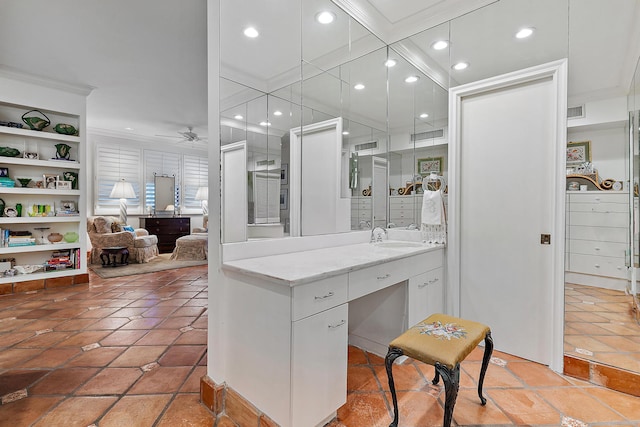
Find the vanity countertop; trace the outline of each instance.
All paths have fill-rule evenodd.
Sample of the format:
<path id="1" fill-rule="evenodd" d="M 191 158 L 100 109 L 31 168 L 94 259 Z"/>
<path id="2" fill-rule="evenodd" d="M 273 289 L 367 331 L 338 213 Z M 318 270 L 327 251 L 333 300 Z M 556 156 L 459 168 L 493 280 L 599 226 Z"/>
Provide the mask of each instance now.
<path id="1" fill-rule="evenodd" d="M 376 244 L 368 243 L 356 244 L 267 256 L 226 262 L 222 264 L 222 270 L 238 273 L 289 286 L 295 286 L 319 280 L 375 265 L 444 248 L 443 244 L 426 244 L 410 246 L 382 247 Z"/>

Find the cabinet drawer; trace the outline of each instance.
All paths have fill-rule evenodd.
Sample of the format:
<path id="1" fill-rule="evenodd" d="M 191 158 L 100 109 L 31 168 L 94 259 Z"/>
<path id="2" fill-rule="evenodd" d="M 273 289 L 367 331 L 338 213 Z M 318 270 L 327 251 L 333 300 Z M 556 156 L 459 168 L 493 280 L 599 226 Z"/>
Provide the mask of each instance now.
<path id="1" fill-rule="evenodd" d="M 578 254 L 571 254 L 569 258 L 569 266 L 568 270 L 572 272 L 619 278 L 626 279 L 628 274 L 624 258 L 595 256 Z"/>
<path id="2" fill-rule="evenodd" d="M 602 241 L 625 243 L 627 242 L 628 232 L 628 228 L 610 227 L 578 226 L 570 225 L 572 226 L 567 227 L 568 233 L 568 237 L 571 239 L 587 240 Z"/>
<path id="3" fill-rule="evenodd" d="M 629 195 L 626 193 L 580 193 L 572 193 L 568 192 L 567 194 L 569 203 L 589 203 L 593 204 L 606 203 L 613 203 L 628 204 L 629 199 Z"/>
<path id="4" fill-rule="evenodd" d="M 348 292 L 348 300 L 350 301 L 384 288 L 398 283 L 426 271 L 434 269 L 442 265 L 442 250 L 436 251 L 418 255 L 354 271 L 349 273 Z"/>
<path id="5" fill-rule="evenodd" d="M 444 283 L 443 268 L 440 267 L 409 279 L 407 300 L 408 308 L 408 326 L 410 327 L 423 320 L 431 314 L 443 312 L 444 298 Z"/>
<path id="6" fill-rule="evenodd" d="M 571 203 L 567 204 L 568 210 L 570 212 L 592 212 L 607 213 L 612 212 L 629 213 L 629 207 L 628 203 L 612 203 L 604 202 L 602 203 L 593 204 L 591 203 Z"/>
<path id="7" fill-rule="evenodd" d="M 302 285 L 292 287 L 292 317 L 294 321 L 304 318 L 344 303 L 347 301 L 348 278 L 347 274 L 329 278 Z"/>
<path id="8" fill-rule="evenodd" d="M 608 242 L 603 242 L 583 240 L 576 240 L 572 239 L 567 242 L 567 251 L 573 254 L 593 255 L 624 258 L 628 246 L 626 243 Z"/>
<path id="9" fill-rule="evenodd" d="M 568 216 L 568 225 L 576 225 L 610 227 L 628 227 L 629 216 L 628 212 L 601 212 L 592 211 L 588 212 L 570 212 Z"/>

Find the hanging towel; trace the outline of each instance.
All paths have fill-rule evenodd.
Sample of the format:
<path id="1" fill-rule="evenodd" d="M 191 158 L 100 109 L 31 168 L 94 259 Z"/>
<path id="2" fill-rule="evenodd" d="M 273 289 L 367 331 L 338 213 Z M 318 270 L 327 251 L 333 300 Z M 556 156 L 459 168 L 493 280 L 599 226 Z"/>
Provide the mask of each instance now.
<path id="1" fill-rule="evenodd" d="M 425 191 L 423 197 L 423 203 L 421 213 L 421 231 L 424 242 L 433 243 L 446 244 L 446 217 L 442 195 L 441 191 Z"/>
<path id="2" fill-rule="evenodd" d="M 421 220 L 422 224 L 433 225 L 440 225 L 444 224 L 444 217 L 442 196 L 440 191 L 425 191 L 423 197 Z"/>

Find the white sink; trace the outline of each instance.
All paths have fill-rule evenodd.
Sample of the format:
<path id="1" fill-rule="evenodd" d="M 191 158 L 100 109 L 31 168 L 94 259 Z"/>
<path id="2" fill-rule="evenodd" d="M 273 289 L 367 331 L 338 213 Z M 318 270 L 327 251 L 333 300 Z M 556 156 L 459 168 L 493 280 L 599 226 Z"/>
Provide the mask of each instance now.
<path id="1" fill-rule="evenodd" d="M 425 246 L 420 242 L 406 241 L 383 241 L 375 243 L 375 246 L 385 248 L 404 248 L 421 247 Z"/>

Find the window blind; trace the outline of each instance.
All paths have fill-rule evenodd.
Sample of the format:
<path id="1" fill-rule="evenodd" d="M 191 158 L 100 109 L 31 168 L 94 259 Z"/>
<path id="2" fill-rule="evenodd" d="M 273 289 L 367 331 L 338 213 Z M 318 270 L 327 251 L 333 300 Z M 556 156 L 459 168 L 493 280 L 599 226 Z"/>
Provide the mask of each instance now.
<path id="1" fill-rule="evenodd" d="M 141 213 L 141 170 L 139 160 L 141 157 L 141 150 L 138 148 L 134 148 L 117 145 L 98 144 L 96 147 L 96 199 L 95 204 L 96 214 L 101 209 L 117 209 L 119 205 L 119 199 L 113 199 L 109 197 L 115 183 L 123 178 L 133 186 L 136 195 L 136 199 L 127 199 L 128 212 L 133 213 Z"/>

